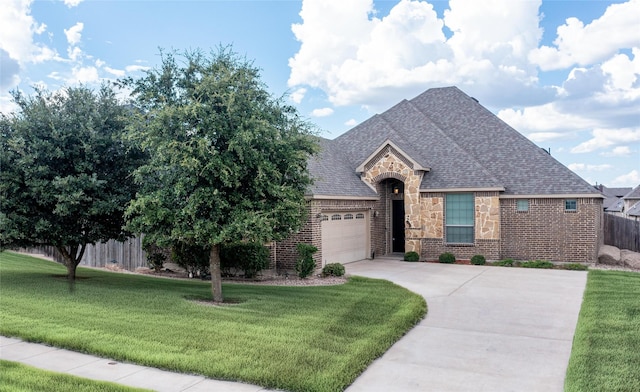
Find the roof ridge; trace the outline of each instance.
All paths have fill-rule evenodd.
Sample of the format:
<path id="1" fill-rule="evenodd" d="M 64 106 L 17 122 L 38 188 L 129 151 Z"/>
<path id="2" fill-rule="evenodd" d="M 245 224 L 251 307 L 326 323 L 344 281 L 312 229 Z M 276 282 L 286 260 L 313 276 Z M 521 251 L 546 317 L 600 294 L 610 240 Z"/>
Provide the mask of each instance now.
<path id="1" fill-rule="evenodd" d="M 412 99 L 408 101 L 408 103 L 412 109 L 413 109 L 420 115 L 431 123 L 443 137 L 447 139 L 453 144 L 460 149 L 466 153 L 468 158 L 472 161 L 490 178 L 496 182 L 496 184 L 502 184 L 502 182 L 497 178 L 485 167 L 466 149 L 459 144 L 453 139 L 446 134 L 439 125 L 434 120 L 421 110 L 415 104 Z M 444 88 L 448 88 L 450 87 L 442 87 Z"/>

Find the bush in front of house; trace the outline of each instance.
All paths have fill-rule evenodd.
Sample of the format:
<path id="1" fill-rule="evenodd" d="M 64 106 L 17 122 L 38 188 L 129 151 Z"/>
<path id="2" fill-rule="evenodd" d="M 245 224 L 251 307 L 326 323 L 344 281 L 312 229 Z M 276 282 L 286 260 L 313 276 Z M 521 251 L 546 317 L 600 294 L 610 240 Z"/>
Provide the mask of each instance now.
<path id="1" fill-rule="evenodd" d="M 440 254 L 439 258 L 439 262 L 442 263 L 448 263 L 450 264 L 455 263 L 456 259 L 454 255 L 453 254 L 449 252 L 445 252 L 445 253 Z"/>
<path id="2" fill-rule="evenodd" d="M 345 273 L 345 268 L 342 264 L 338 263 L 329 263 L 324 266 L 322 270 L 322 275 L 323 277 L 332 276 L 337 276 L 335 277 L 343 276 Z"/>
<path id="3" fill-rule="evenodd" d="M 186 270 L 190 277 L 200 276 L 201 277 L 209 276 L 209 267 L 210 263 L 209 259 L 210 255 L 210 249 L 181 242 L 175 242 L 171 248 L 171 259 L 178 265 Z"/>
<path id="4" fill-rule="evenodd" d="M 588 266 L 584 264 L 578 263 L 568 263 L 562 265 L 562 269 L 569 270 L 576 270 L 581 271 L 588 270 Z"/>
<path id="5" fill-rule="evenodd" d="M 527 268 L 535 268 L 546 269 L 550 269 L 554 267 L 554 264 L 548 261 L 538 260 L 534 260 L 536 261 L 528 261 L 521 263 L 520 267 Z"/>
<path id="6" fill-rule="evenodd" d="M 223 245 L 220 250 L 221 268 L 225 275 L 231 275 L 231 270 L 242 270 L 245 278 L 252 279 L 256 277 L 259 272 L 269 267 L 270 255 L 268 248 L 259 243 L 238 242 L 233 244 Z"/>
<path id="7" fill-rule="evenodd" d="M 420 256 L 419 255 L 417 252 L 411 251 L 410 252 L 406 252 L 404 256 L 404 261 L 412 262 L 416 262 L 419 261 Z"/>
<path id="8" fill-rule="evenodd" d="M 299 243 L 296 247 L 299 255 L 297 262 L 295 266 L 295 270 L 300 278 L 305 278 L 311 275 L 315 270 L 316 265 L 313 259 L 313 254 L 319 250 L 315 246 L 303 243 Z"/>
<path id="9" fill-rule="evenodd" d="M 471 258 L 470 262 L 471 264 L 476 265 L 484 265 L 486 262 L 486 258 L 482 255 L 475 255 Z"/>
<path id="10" fill-rule="evenodd" d="M 499 266 L 510 267 L 514 266 L 514 263 L 517 267 L 517 263 L 515 260 L 511 259 L 503 259 L 505 260 L 496 261 L 490 264 L 494 266 Z"/>

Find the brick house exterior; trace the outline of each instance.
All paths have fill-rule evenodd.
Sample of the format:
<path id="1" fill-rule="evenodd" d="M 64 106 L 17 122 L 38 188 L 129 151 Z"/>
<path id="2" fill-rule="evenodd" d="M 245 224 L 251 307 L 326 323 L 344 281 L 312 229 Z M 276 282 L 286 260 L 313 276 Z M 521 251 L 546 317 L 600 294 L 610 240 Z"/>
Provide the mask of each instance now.
<path id="1" fill-rule="evenodd" d="M 308 219 L 303 229 L 286 240 L 272 246 L 272 257 L 277 269 L 292 269 L 296 260 L 295 244 L 302 242 L 317 246 L 319 251 L 314 257 L 319 268 L 330 262 L 346 262 L 385 255 L 416 251 L 422 260 L 435 260 L 442 252 L 451 252 L 461 260 L 480 253 L 490 260 L 510 258 L 521 260 L 542 259 L 554 261 L 589 262 L 595 261 L 601 236 L 603 198 L 600 192 L 457 88 L 448 87 L 428 90 L 412 100 L 404 100 L 381 114 L 374 116 L 334 140 L 320 139 L 321 153 L 309 161 L 309 169 L 316 182 L 308 191 Z"/>

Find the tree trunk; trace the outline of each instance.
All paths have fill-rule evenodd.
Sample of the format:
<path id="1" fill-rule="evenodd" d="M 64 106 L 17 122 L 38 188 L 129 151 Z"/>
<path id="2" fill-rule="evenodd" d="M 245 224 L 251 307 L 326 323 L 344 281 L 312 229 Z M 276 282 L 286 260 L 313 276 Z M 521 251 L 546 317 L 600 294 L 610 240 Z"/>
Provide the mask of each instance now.
<path id="1" fill-rule="evenodd" d="M 61 246 L 55 247 L 63 257 L 64 263 L 67 269 L 67 276 L 69 284 L 69 290 L 73 292 L 75 288 L 76 270 L 83 257 L 86 247 L 86 244 L 76 245 L 69 246 L 69 250 L 66 246 Z M 78 248 L 80 248 L 80 252 L 78 252 Z"/>
<path id="2" fill-rule="evenodd" d="M 211 284 L 212 296 L 214 302 L 223 302 L 222 285 L 221 270 L 220 249 L 219 245 L 212 245 L 210 252 L 210 264 Z"/>

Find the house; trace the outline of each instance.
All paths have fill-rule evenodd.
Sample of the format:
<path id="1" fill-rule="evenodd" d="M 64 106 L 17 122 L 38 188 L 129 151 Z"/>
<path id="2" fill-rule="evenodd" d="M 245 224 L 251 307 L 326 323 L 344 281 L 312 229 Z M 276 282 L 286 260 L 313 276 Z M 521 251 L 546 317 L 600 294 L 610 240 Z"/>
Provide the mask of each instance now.
<path id="1" fill-rule="evenodd" d="M 640 184 L 622 197 L 622 216 L 632 219 L 638 220 L 640 217 Z"/>
<path id="2" fill-rule="evenodd" d="M 278 269 L 292 268 L 296 259 L 295 244 L 303 242 L 315 245 L 319 250 L 315 255 L 318 267 L 334 262 L 342 263 L 385 255 L 416 251 L 422 260 L 436 260 L 441 253 L 450 252 L 462 260 L 480 254 L 491 260 L 509 258 L 525 260 L 540 259 L 555 261 L 588 262 L 596 260 L 602 225 L 603 197 L 600 192 L 486 109 L 476 100 L 455 87 L 430 89 L 410 100 L 404 100 L 386 111 L 372 117 L 334 140 L 321 139 L 322 152 L 309 162 L 309 169 L 315 180 L 307 195 L 309 213 L 306 225 L 289 239 L 275 245 L 274 256 Z"/>
<path id="3" fill-rule="evenodd" d="M 605 212 L 622 212 L 623 202 L 622 198 L 633 189 L 629 187 L 623 187 L 613 188 L 607 187 L 601 184 L 595 186 L 603 195 L 605 197 L 603 203 L 603 208 Z"/>

